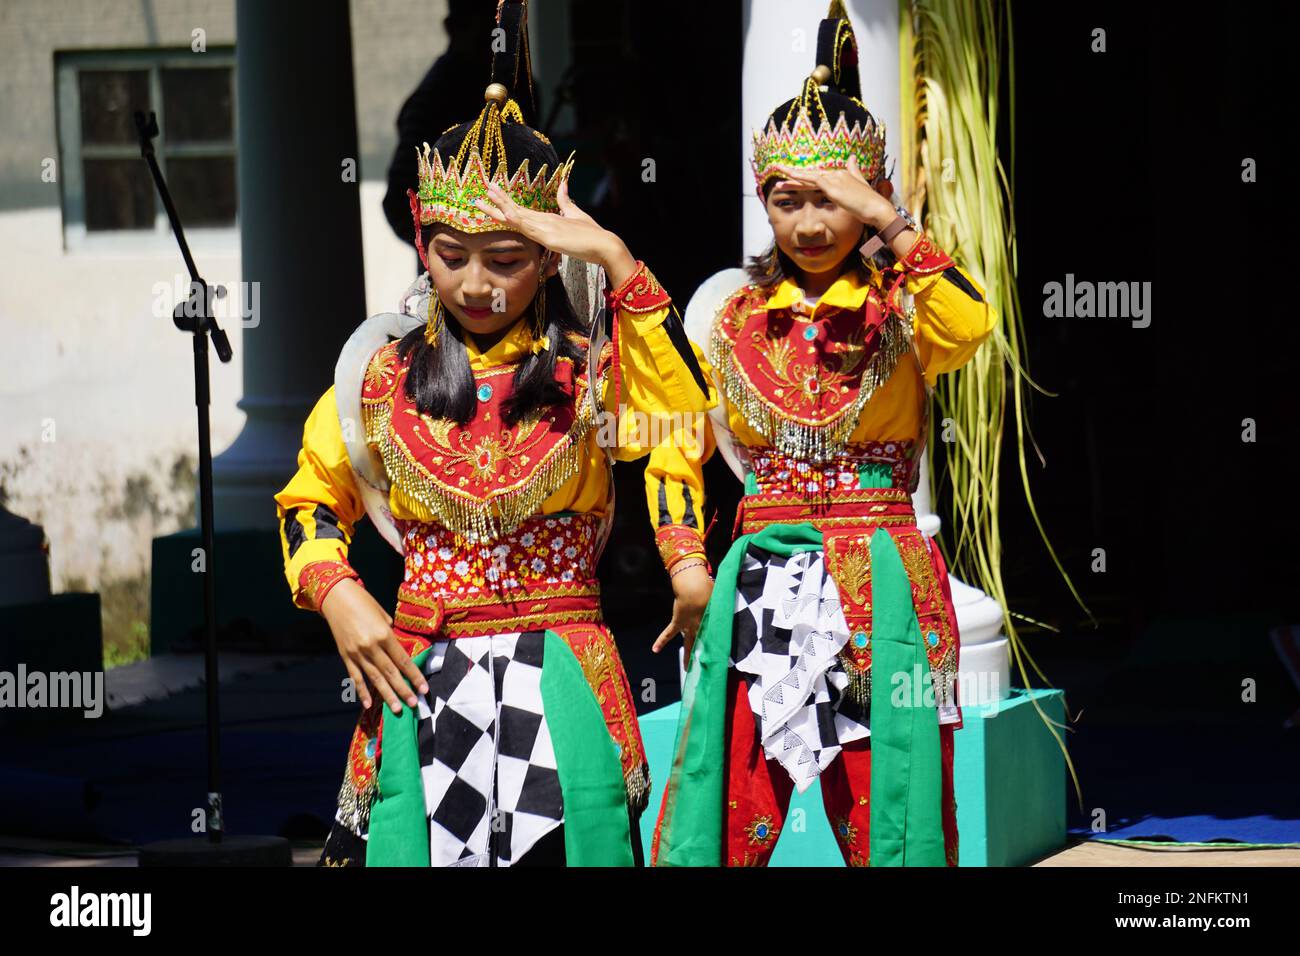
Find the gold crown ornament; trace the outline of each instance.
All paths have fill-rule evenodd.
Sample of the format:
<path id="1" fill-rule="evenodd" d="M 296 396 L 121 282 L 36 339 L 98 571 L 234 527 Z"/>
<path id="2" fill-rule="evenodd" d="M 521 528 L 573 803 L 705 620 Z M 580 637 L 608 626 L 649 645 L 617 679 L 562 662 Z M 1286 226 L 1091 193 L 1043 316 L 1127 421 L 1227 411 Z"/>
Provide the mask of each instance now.
<path id="1" fill-rule="evenodd" d="M 851 127 L 842 112 L 832 125 L 821 103 L 820 96 L 814 93 L 815 110 L 810 110 L 803 101 L 792 108 L 793 122 L 778 127 L 773 118 L 764 133 L 754 133 L 752 167 L 760 198 L 764 186 L 770 179 L 780 176 L 777 165 L 799 168 L 846 168 L 851 155 L 856 156 L 859 168 L 867 181 L 873 184 L 882 172 L 885 156 L 885 124 L 872 118 L 867 125 L 856 119 Z M 811 76 L 807 83 L 817 89 Z M 813 111 L 818 115 L 817 125 L 813 121 Z"/>
<path id="2" fill-rule="evenodd" d="M 821 62 L 805 80 L 802 89 L 780 122 L 774 113 L 763 133 L 754 132 L 751 164 L 760 198 L 765 184 L 781 174 L 774 167 L 780 165 L 796 168 L 847 168 L 849 156 L 856 156 L 859 168 L 868 182 L 873 183 L 884 172 L 886 125 L 872 115 L 858 95 L 857 48 L 850 22 L 840 0 L 833 0 L 827 19 L 822 21 L 818 39 L 818 58 Z M 833 123 L 821 97 L 823 87 L 828 87 L 861 107 L 867 118 L 866 122 L 856 118 L 851 126 L 842 111 Z"/>
<path id="3" fill-rule="evenodd" d="M 558 194 L 560 186 L 569 177 L 573 164 L 573 153 L 548 176 L 546 163 L 531 177 L 527 158 L 511 176 L 508 172 L 505 146 L 501 130 L 504 122 L 517 123 L 544 142 L 550 143 L 544 135 L 526 126 L 519 106 L 501 83 L 492 83 L 485 92 L 486 104 L 454 156 L 445 163 L 436 149 L 431 151 L 428 142 L 417 148 L 419 186 L 416 195 L 419 221 L 423 225 L 442 223 L 466 234 L 507 229 L 474 204 L 477 199 L 486 198 L 488 183 L 495 184 L 509 195 L 515 203 L 536 211 L 559 212 Z"/>

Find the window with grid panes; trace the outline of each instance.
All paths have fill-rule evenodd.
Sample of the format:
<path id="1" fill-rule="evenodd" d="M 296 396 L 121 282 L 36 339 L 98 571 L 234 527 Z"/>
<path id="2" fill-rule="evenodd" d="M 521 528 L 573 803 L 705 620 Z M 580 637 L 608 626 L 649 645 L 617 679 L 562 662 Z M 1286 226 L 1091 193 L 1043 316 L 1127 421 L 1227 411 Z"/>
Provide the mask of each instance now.
<path id="1" fill-rule="evenodd" d="M 185 229 L 231 230 L 236 224 L 236 130 L 233 50 L 210 49 L 204 52 L 154 50 L 144 51 L 93 51 L 57 54 L 65 227 L 73 235 L 170 233 L 166 215 L 140 151 L 134 117 L 136 109 L 157 114 L 160 132 L 154 141 L 157 157 Z"/>

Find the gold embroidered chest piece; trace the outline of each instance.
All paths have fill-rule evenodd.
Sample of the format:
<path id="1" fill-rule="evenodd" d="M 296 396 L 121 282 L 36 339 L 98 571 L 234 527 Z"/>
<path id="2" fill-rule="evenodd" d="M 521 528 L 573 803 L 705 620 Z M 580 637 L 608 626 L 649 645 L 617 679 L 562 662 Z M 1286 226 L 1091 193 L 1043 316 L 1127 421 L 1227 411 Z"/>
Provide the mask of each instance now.
<path id="1" fill-rule="evenodd" d="M 396 493 L 427 508 L 433 519 L 473 542 L 492 540 L 514 529 L 577 472 L 586 453 L 586 438 L 595 425 L 595 412 L 587 397 L 586 374 L 576 374 L 571 360 L 561 357 L 556 364 L 556 380 L 573 397 L 571 402 L 551 406 L 511 426 L 506 424 L 502 408 L 512 394 L 515 363 L 474 371 L 476 410 L 466 425 L 421 414 L 404 390 L 408 364 L 399 358 L 395 341 L 374 353 L 363 381 L 362 411 L 366 442 L 379 453 Z"/>
<path id="2" fill-rule="evenodd" d="M 910 316 L 885 307 L 873 290 L 859 309 L 828 308 L 814 319 L 788 309 L 767 310 L 767 291 L 751 283 L 727 299 L 716 314 L 710 340 L 710 360 L 720 371 L 726 401 L 740 412 L 748 425 L 784 454 L 809 462 L 824 462 L 842 453 L 866 403 L 893 375 L 900 357 L 912 350 Z"/>

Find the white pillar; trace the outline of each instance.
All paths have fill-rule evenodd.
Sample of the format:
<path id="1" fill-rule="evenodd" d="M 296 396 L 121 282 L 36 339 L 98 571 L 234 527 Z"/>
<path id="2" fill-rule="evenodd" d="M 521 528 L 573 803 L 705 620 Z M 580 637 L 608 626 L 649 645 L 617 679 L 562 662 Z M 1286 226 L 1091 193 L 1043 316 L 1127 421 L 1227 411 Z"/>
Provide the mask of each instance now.
<path id="1" fill-rule="evenodd" d="M 761 130 L 772 109 L 795 96 L 814 66 L 818 27 L 828 8 L 827 0 L 745 0 L 742 78 L 742 131 L 740 183 L 743 199 L 743 248 L 746 255 L 758 254 L 771 243 L 770 226 L 756 194 L 751 167 L 752 132 Z M 899 25 L 897 0 L 846 0 L 858 47 L 862 100 L 877 119 L 886 125 L 888 161 L 895 161 L 903 108 L 899 87 Z M 961 637 L 960 699 L 963 704 L 978 704 L 1007 698 L 1010 693 L 1008 643 L 1001 631 L 1003 608 L 982 591 L 949 576 Z M 920 483 L 914 502 L 920 529 L 931 537 L 938 532 L 941 519 L 930 510 L 928 454 L 922 457 Z M 897 172 L 893 178 L 897 197 L 903 199 Z"/>

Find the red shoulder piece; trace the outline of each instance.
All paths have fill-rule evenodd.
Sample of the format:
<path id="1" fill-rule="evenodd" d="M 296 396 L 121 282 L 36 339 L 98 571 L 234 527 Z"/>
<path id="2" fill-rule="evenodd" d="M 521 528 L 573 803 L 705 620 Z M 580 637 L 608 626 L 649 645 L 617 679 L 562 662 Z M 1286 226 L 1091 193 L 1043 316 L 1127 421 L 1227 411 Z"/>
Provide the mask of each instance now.
<path id="1" fill-rule="evenodd" d="M 398 356 L 398 348 L 399 342 L 395 340 L 378 349 L 371 358 L 367 366 L 362 385 L 362 400 L 368 402 L 383 401 L 390 397 L 396 385 L 399 374 L 401 362 Z"/>
<path id="2" fill-rule="evenodd" d="M 753 313 L 765 310 L 768 294 L 767 290 L 753 283 L 748 283 L 733 293 L 724 303 L 719 313 L 719 318 L 722 332 L 729 339 L 734 340 L 735 336 Z"/>

